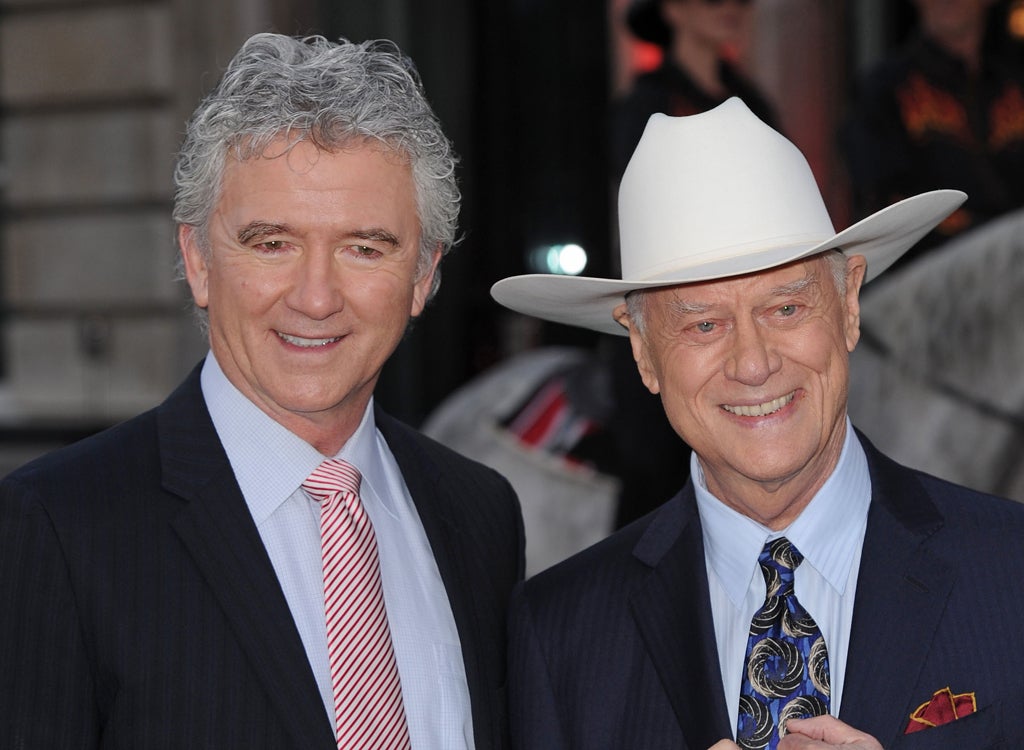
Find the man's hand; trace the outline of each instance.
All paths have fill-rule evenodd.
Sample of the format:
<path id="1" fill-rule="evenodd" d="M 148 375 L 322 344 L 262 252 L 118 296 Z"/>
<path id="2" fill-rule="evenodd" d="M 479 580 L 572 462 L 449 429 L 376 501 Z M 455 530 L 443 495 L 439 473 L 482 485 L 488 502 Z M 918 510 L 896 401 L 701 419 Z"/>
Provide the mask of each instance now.
<path id="1" fill-rule="evenodd" d="M 808 719 L 790 719 L 786 725 L 787 734 L 779 743 L 778 750 L 826 750 L 830 748 L 845 748 L 849 750 L 883 750 L 879 742 L 872 737 L 855 729 L 831 716 L 819 716 Z M 715 744 L 713 750 L 723 750 L 729 746 L 718 747 L 722 742 Z"/>
<path id="2" fill-rule="evenodd" d="M 791 719 L 786 723 L 787 734 L 779 743 L 778 750 L 828 750 L 832 748 L 844 748 L 848 750 L 884 750 L 879 742 L 872 737 L 830 716 L 821 716 L 808 719 Z M 741 750 L 738 746 L 730 739 L 723 739 L 707 750 Z"/>

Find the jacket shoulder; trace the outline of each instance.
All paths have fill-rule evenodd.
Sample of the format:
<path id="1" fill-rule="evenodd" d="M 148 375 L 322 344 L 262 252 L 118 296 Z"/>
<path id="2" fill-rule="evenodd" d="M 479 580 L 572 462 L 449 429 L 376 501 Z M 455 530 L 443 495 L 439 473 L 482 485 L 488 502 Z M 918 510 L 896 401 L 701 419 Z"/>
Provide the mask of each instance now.
<path id="1" fill-rule="evenodd" d="M 469 458 L 442 444 L 377 408 L 375 416 L 378 427 L 401 464 L 409 460 L 417 461 L 420 467 L 426 470 L 432 469 L 442 475 L 457 476 L 490 486 L 502 494 L 514 492 L 508 480 L 497 471 L 475 460 Z"/>
<path id="2" fill-rule="evenodd" d="M 100 475 L 112 476 L 120 473 L 111 471 L 115 466 L 118 470 L 136 467 L 146 462 L 148 456 L 156 457 L 157 434 L 155 410 L 151 410 L 70 444 L 56 449 L 34 459 L 9 473 L 3 480 L 5 484 L 9 482 L 36 485 L 48 485 L 67 481 L 76 482 Z"/>
<path id="3" fill-rule="evenodd" d="M 678 516 L 684 500 L 682 492 L 665 504 L 594 544 L 526 580 L 518 594 L 539 612 L 550 609 L 584 611 L 588 602 L 600 601 L 609 604 L 626 602 L 632 590 L 647 577 L 663 555 L 678 542 L 683 528 Z"/>

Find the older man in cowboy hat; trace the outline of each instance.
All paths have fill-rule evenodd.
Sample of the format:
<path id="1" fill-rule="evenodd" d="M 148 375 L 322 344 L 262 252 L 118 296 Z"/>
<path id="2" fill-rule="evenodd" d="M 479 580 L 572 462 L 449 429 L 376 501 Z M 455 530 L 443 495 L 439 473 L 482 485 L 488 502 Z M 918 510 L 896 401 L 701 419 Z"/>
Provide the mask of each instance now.
<path id="1" fill-rule="evenodd" d="M 795 147 L 734 99 L 706 113 L 678 119 L 654 114 L 623 178 L 619 198 L 622 280 L 529 276 L 499 281 L 492 293 L 501 304 L 551 320 L 629 336 L 642 380 L 661 399 L 673 428 L 694 449 L 690 482 L 657 510 L 595 546 L 526 582 L 513 602 L 510 683 L 512 729 L 519 748 L 791 748 L 812 747 L 961 748 L 1024 747 L 1024 725 L 1015 714 L 1024 700 L 1024 662 L 1017 647 L 1024 637 L 1024 508 L 905 468 L 882 455 L 850 423 L 846 410 L 850 354 L 859 339 L 860 286 L 883 271 L 965 198 L 954 190 L 912 196 L 836 234 L 806 162 Z"/>

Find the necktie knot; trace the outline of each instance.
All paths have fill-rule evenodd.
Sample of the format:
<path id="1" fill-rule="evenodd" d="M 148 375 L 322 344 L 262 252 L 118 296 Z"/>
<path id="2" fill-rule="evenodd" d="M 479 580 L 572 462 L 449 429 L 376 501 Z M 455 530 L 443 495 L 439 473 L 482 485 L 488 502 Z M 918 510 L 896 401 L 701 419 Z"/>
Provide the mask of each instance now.
<path id="1" fill-rule="evenodd" d="M 792 593 L 794 584 L 794 572 L 803 560 L 803 556 L 789 540 L 784 537 L 780 537 L 766 543 L 758 559 L 759 564 L 766 583 L 766 594 L 767 598 L 787 596 Z"/>
<path id="2" fill-rule="evenodd" d="M 361 474 L 352 464 L 340 459 L 327 459 L 304 481 L 302 487 L 308 494 L 320 503 L 326 502 L 330 505 L 332 500 L 347 495 L 358 496 L 361 480 Z"/>

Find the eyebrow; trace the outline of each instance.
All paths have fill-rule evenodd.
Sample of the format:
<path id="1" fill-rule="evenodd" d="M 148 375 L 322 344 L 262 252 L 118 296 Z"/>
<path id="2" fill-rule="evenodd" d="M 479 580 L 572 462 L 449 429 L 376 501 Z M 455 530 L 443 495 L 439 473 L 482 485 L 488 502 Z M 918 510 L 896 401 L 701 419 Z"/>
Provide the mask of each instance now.
<path id="1" fill-rule="evenodd" d="M 382 228 L 370 228 L 372 229 L 358 230 L 351 232 L 351 236 L 358 239 L 383 242 L 390 244 L 397 247 L 400 245 L 398 237 L 392 233 Z"/>
<path id="2" fill-rule="evenodd" d="M 288 224 L 262 221 L 257 220 L 248 223 L 238 231 L 237 236 L 239 243 L 244 244 L 278 234 L 285 234 L 293 232 Z M 396 247 L 400 245 L 398 237 L 392 233 L 382 228 L 370 228 L 352 231 L 349 236 L 355 239 L 370 241 L 384 242 Z"/>
<path id="3" fill-rule="evenodd" d="M 698 315 L 707 312 L 712 306 L 708 304 L 700 304 L 683 300 L 676 299 L 671 301 L 670 306 L 670 310 L 674 313 L 680 315 Z"/>
<path id="4" fill-rule="evenodd" d="M 809 275 L 774 288 L 770 292 L 770 296 L 789 296 L 799 294 L 814 286 L 818 283 L 817 277 Z"/>
<path id="5" fill-rule="evenodd" d="M 287 233 L 289 229 L 288 225 L 261 221 L 252 221 L 238 230 L 237 237 L 239 243 L 246 244 L 254 240 L 281 233 Z"/>

